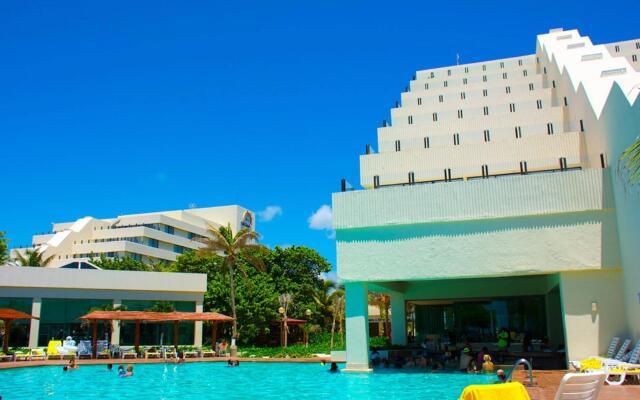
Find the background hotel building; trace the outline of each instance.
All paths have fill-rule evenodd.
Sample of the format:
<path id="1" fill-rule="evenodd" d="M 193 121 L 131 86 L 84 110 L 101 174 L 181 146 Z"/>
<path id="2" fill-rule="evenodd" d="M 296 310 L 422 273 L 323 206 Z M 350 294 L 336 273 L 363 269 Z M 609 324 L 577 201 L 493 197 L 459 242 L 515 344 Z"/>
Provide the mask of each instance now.
<path id="1" fill-rule="evenodd" d="M 124 215 L 109 219 L 97 219 L 90 217 L 81 218 L 74 222 L 62 223 L 53 223 L 53 233 L 33 236 L 33 247 L 42 253 L 44 259 L 55 256 L 48 266 L 55 267 L 76 266 L 78 261 L 84 261 L 94 257 L 129 257 L 146 263 L 165 262 L 173 262 L 183 252 L 203 246 L 197 239 L 208 236 L 207 229 L 209 225 L 216 227 L 230 224 L 234 232 L 242 228 L 254 229 L 254 213 L 237 205 L 228 206 L 157 212 L 151 213 Z M 12 253 L 17 251 L 24 253 L 25 249 L 13 249 Z"/>
<path id="2" fill-rule="evenodd" d="M 360 183 L 366 190 L 337 192 L 333 197 L 337 250 L 338 277 L 345 282 L 347 301 L 347 362 L 350 369 L 368 369 L 367 290 L 391 295 L 393 344 L 406 344 L 408 336 L 420 340 L 430 334 L 437 340 L 462 335 L 474 342 L 495 342 L 495 329 L 504 327 L 531 334 L 534 340 L 548 337 L 552 348 L 565 344 L 568 360 L 602 354 L 613 335 L 640 338 L 640 197 L 625 190 L 625 181 L 617 167 L 620 154 L 640 133 L 640 39 L 598 46 L 577 31 L 553 30 L 537 37 L 535 54 L 499 60 L 418 71 L 397 107 L 391 110 L 391 124 L 378 129 L 378 154 L 369 148 L 360 158 Z"/>

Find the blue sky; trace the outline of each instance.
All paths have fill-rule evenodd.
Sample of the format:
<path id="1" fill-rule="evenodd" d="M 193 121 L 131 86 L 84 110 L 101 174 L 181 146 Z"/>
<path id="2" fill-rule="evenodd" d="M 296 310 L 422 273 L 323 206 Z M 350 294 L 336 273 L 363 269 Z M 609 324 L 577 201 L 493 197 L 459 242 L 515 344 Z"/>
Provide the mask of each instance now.
<path id="1" fill-rule="evenodd" d="M 257 223 L 267 245 L 301 244 L 316 248 L 334 264 L 336 244 L 324 226 L 330 211 L 325 207 L 310 229 L 309 217 L 324 205 L 331 205 L 331 193 L 338 190 L 340 177 L 358 183 L 358 158 L 367 142 L 375 144 L 376 129 L 417 69 L 454 64 L 458 52 L 462 63 L 534 53 L 536 35 L 554 27 L 577 28 L 597 43 L 638 38 L 640 2 L 537 2 L 525 12 L 512 3 L 458 1 L 440 5 L 429 1 L 376 3 L 371 1 L 276 2 L 134 1 L 87 2 L 6 0 L 0 3 L 0 157 L 4 166 L 4 179 L 0 188 L 0 230 L 5 230 L 13 245 L 28 244 L 33 233 L 50 230 L 50 223 L 73 220 L 83 216 L 110 217 L 121 214 L 237 203 L 260 212 L 270 205 L 271 220 Z"/>

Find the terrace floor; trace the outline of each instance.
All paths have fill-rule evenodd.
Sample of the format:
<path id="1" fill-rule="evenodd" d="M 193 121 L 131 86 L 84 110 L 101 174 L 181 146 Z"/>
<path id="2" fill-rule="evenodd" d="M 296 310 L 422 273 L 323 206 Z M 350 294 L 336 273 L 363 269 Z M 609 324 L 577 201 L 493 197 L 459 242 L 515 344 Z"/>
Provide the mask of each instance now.
<path id="1" fill-rule="evenodd" d="M 560 381 L 566 372 L 558 370 L 554 371 L 542 371 L 534 370 L 534 387 L 526 387 L 532 400 L 553 400 Z M 600 392 L 599 400 L 623 400 L 640 399 L 640 385 L 633 385 L 611 386 L 605 385 Z M 103 359 L 93 360 L 89 359 L 77 360 L 80 365 L 127 364 L 146 364 L 172 362 L 174 360 L 154 359 L 119 359 Z M 0 370 L 4 369 L 37 366 L 58 365 L 66 365 L 68 360 L 40 360 L 36 361 L 0 362 Z M 330 360 L 327 359 L 315 358 L 278 359 L 274 358 L 265 359 L 259 358 L 237 358 L 242 362 L 290 362 L 313 363 Z M 186 363 L 197 362 L 225 362 L 229 359 L 225 357 L 217 357 L 213 358 L 200 358 L 186 359 Z M 524 371 L 514 371 L 514 380 L 526 383 L 527 377 Z"/>

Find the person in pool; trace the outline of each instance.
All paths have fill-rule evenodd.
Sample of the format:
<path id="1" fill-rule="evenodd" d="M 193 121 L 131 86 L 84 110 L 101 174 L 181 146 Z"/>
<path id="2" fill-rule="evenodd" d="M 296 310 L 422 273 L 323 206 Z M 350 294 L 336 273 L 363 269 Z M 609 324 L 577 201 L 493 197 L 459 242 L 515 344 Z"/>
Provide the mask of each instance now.
<path id="1" fill-rule="evenodd" d="M 499 381 L 499 383 L 505 383 L 507 382 L 507 378 L 505 373 L 503 369 L 499 369 L 498 371 L 497 369 L 496 375 Z"/>
<path id="2" fill-rule="evenodd" d="M 67 366 L 67 369 L 70 370 L 74 370 L 79 368 L 79 366 L 80 365 L 76 364 L 75 358 L 72 358 L 69 362 Z"/>
<path id="3" fill-rule="evenodd" d="M 338 369 L 337 363 L 333 362 L 332 362 L 330 367 L 329 372 L 334 373 L 340 372 L 339 371 L 339 367 Z"/>
<path id="4" fill-rule="evenodd" d="M 132 366 L 131 364 L 127 366 L 126 372 L 125 373 L 123 368 L 118 376 L 122 377 L 129 377 L 133 376 L 133 364 Z"/>
<path id="5" fill-rule="evenodd" d="M 482 372 L 487 373 L 492 373 L 494 369 L 494 365 L 489 354 L 485 354 L 484 357 L 484 361 L 482 364 Z"/>
<path id="6" fill-rule="evenodd" d="M 112 372 L 113 364 L 107 364 L 107 369 L 110 373 L 111 370 Z"/>

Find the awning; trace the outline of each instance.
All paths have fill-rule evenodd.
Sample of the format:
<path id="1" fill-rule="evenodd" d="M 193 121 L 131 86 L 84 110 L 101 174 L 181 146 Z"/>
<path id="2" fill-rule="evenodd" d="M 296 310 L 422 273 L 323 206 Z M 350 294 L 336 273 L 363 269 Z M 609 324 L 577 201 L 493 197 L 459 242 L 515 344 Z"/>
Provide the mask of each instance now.
<path id="1" fill-rule="evenodd" d="M 222 322 L 233 321 L 233 318 L 219 313 L 211 312 L 160 312 L 138 311 L 94 311 L 79 318 L 82 320 L 117 320 L 124 321 L 128 320 L 133 321 L 207 321 Z"/>

